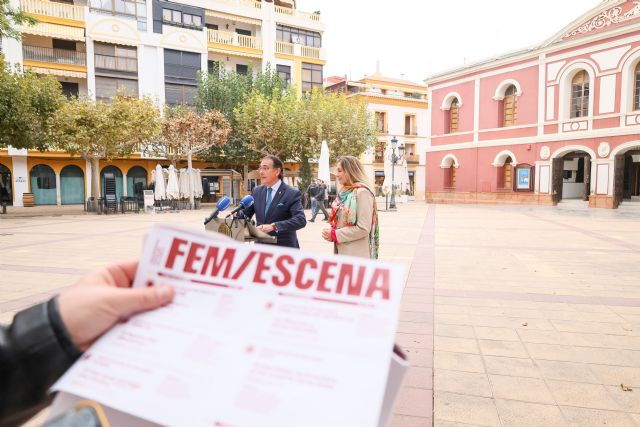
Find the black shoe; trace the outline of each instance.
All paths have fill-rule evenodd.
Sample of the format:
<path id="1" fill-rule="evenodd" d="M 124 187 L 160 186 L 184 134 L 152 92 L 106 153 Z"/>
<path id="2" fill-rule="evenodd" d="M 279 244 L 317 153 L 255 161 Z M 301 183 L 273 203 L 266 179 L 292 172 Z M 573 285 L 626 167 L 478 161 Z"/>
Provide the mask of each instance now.
<path id="1" fill-rule="evenodd" d="M 308 222 L 315 222 L 315 220 L 311 219 L 309 219 Z"/>

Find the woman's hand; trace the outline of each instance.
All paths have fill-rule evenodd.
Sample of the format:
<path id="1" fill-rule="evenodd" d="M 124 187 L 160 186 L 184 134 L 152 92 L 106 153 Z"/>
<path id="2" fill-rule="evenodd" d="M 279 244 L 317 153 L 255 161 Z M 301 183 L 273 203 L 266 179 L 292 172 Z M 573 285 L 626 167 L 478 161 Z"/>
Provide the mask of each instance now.
<path id="1" fill-rule="evenodd" d="M 159 286 L 131 289 L 131 285 L 138 265 L 138 261 L 131 261 L 112 264 L 100 270 L 93 272 L 82 278 L 78 282 L 61 293 L 58 301 L 61 318 L 73 342 L 79 349 L 84 351 L 99 337 L 110 329 L 117 323 L 137 313 L 157 308 L 169 303 L 174 298 L 174 289 L 169 286 Z"/>
<path id="2" fill-rule="evenodd" d="M 331 228 L 324 228 L 322 231 L 322 238 L 329 242 L 332 242 L 332 237 Z"/>

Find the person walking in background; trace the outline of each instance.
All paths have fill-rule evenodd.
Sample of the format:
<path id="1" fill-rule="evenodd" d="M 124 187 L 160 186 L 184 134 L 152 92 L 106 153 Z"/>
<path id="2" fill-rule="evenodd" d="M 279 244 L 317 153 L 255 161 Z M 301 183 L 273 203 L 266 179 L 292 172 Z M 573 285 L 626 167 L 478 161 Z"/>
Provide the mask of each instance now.
<path id="1" fill-rule="evenodd" d="M 308 187 L 307 188 L 306 192 L 310 202 L 311 213 L 314 218 L 317 212 L 317 198 L 316 200 L 317 185 L 316 181 L 312 181 Z M 314 221 L 309 220 L 312 222 Z"/>
<path id="2" fill-rule="evenodd" d="M 329 215 L 325 207 L 325 202 L 326 198 L 327 188 L 323 181 L 318 178 L 315 183 L 315 195 L 310 197 L 315 201 L 315 209 L 312 201 L 312 218 L 308 221 L 314 222 L 319 210 L 323 212 L 325 221 L 329 221 Z"/>
<path id="3" fill-rule="evenodd" d="M 332 208 L 329 220 L 330 228 L 325 228 L 322 232 L 322 236 L 326 241 L 334 243 L 334 252 L 341 255 L 348 255 L 374 259 L 378 259 L 379 239 L 379 231 L 378 218 L 374 194 L 370 186 L 362 165 L 356 157 L 350 156 L 342 156 L 337 162 L 335 174 L 341 188 L 331 207 Z"/>

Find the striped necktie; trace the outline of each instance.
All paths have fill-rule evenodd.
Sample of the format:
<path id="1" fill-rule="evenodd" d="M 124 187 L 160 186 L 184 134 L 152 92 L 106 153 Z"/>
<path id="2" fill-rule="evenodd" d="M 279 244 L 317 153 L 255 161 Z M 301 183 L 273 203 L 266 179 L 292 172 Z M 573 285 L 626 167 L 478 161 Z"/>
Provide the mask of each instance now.
<path id="1" fill-rule="evenodd" d="M 268 212 L 272 199 L 272 189 L 273 188 L 269 187 L 267 189 L 267 194 L 265 208 L 264 214 L 265 216 L 265 222 L 266 220 L 267 212 Z"/>

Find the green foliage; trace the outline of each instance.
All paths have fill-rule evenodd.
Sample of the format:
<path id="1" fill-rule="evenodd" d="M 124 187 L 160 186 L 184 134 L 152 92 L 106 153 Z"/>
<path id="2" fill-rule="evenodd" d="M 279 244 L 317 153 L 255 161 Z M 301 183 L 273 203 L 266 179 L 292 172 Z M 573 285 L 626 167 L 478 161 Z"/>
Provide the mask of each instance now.
<path id="1" fill-rule="evenodd" d="M 108 103 L 84 97 L 71 99 L 63 105 L 52 118 L 52 138 L 56 146 L 73 154 L 78 154 L 87 159 L 103 159 L 110 160 L 117 157 L 125 157 L 140 149 L 142 145 L 157 138 L 160 131 L 160 113 L 149 98 L 140 99 L 118 96 Z"/>
<path id="2" fill-rule="evenodd" d="M 258 93 L 268 98 L 277 98 L 283 96 L 285 92 L 284 85 L 281 78 L 268 65 L 265 71 L 253 75 L 251 68 L 246 75 L 221 70 L 215 74 L 201 75 L 196 102 L 197 109 L 201 111 L 216 110 L 223 113 L 232 126 L 226 144 L 214 146 L 199 155 L 201 159 L 238 166 L 258 161 L 261 155 L 248 147 L 248 142 L 245 136 L 238 132 L 234 112 L 250 95 Z"/>
<path id="3" fill-rule="evenodd" d="M 21 73 L 19 69 L 11 69 L 0 54 L 0 147 L 12 146 L 19 149 L 23 148 L 45 150 L 49 147 L 49 119 L 61 105 L 65 103 L 65 99 L 62 94 L 60 85 L 53 76 L 40 77 L 29 71 Z"/>
<path id="4" fill-rule="evenodd" d="M 0 39 L 5 37 L 19 40 L 21 35 L 19 29 L 15 28 L 21 25 L 33 25 L 38 21 L 27 14 L 24 13 L 17 9 L 12 8 L 10 5 L 10 0 L 0 0 Z"/>

